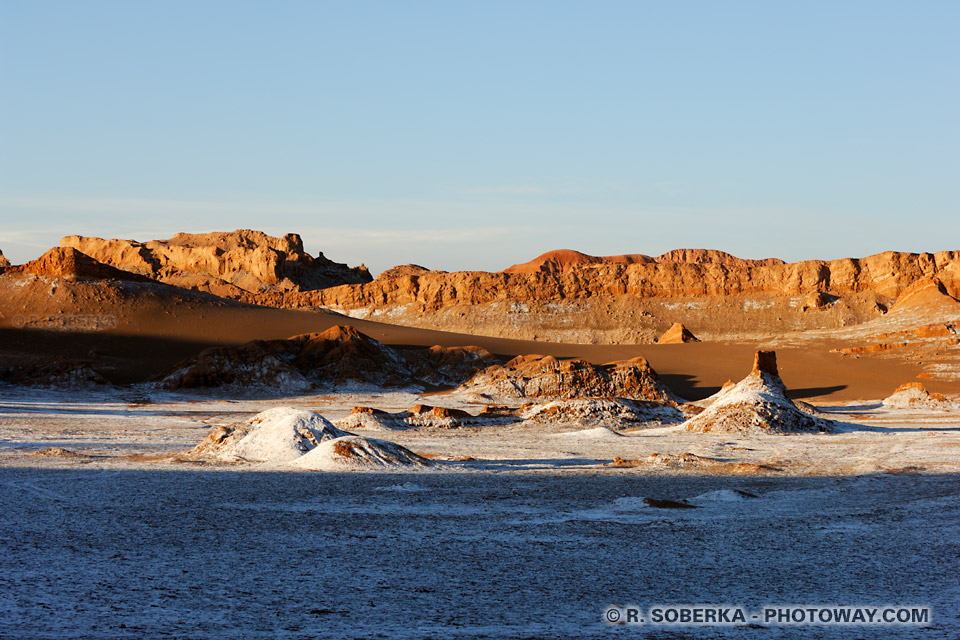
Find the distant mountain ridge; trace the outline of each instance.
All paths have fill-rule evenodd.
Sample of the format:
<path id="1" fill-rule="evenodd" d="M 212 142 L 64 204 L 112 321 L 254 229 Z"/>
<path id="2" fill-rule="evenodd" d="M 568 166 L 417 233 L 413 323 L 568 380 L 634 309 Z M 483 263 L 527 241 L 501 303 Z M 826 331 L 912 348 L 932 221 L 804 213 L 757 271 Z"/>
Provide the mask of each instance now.
<path id="1" fill-rule="evenodd" d="M 743 259 L 723 251 L 708 249 L 694 249 L 684 248 L 672 250 L 655 257 L 643 254 L 626 254 L 607 256 L 594 256 L 573 250 L 565 249 L 548 251 L 528 262 L 513 265 L 503 270 L 502 273 L 564 273 L 581 266 L 596 264 L 663 264 L 667 263 L 718 264 L 732 266 L 770 266 L 787 264 L 783 260 L 776 258 L 754 259 Z"/>
<path id="2" fill-rule="evenodd" d="M 875 319 L 889 312 L 919 314 L 929 321 L 957 321 L 960 292 L 960 250 L 931 253 L 886 252 L 865 257 L 786 263 L 779 259 L 745 260 L 719 250 L 679 249 L 654 257 L 638 254 L 598 257 L 570 250 L 553 251 L 502 272 L 444 272 L 409 264 L 388 269 L 374 280 L 364 267 L 355 269 L 304 253 L 299 235 L 272 237 L 257 231 L 241 230 L 227 233 L 179 234 L 166 241 L 139 242 L 70 236 L 41 258 L 26 265 L 0 267 L 0 272 L 31 273 L 43 277 L 113 280 L 147 278 L 185 289 L 194 289 L 230 300 L 258 305 L 302 309 L 327 309 L 357 318 L 458 333 L 527 340 L 605 344 L 654 343 L 676 322 L 701 340 L 757 338 L 801 330 L 848 327 Z"/>

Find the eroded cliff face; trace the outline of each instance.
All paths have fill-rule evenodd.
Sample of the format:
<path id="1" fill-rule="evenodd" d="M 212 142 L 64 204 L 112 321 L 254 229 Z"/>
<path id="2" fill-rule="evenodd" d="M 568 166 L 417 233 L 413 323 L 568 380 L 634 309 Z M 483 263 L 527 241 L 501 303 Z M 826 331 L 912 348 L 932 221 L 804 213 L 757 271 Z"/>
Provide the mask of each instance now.
<path id="1" fill-rule="evenodd" d="M 960 251 L 918 254 L 890 252 L 864 258 L 777 264 L 726 265 L 714 262 L 704 264 L 675 262 L 620 264 L 610 263 L 575 265 L 563 272 L 514 273 L 407 271 L 385 274 L 370 283 L 335 287 L 311 292 L 250 297 L 246 301 L 279 306 L 329 308 L 354 317 L 421 327 L 501 337 L 586 343 L 652 342 L 675 322 L 681 322 L 700 338 L 709 340 L 760 337 L 791 331 L 848 326 L 871 320 L 885 313 L 908 287 L 923 278 L 937 278 L 949 296 L 960 296 Z"/>
<path id="2" fill-rule="evenodd" d="M 62 239 L 59 246 L 75 249 L 105 264 L 170 284 L 206 291 L 230 298 L 242 297 L 246 293 L 282 291 L 306 291 L 344 284 L 361 284 L 372 279 L 365 267 L 353 268 L 328 260 L 320 253 L 315 259 L 304 251 L 301 237 L 295 233 L 276 238 L 259 231 L 239 230 L 231 232 L 200 234 L 178 234 L 167 240 L 156 240 L 143 243 L 130 240 L 69 236 Z"/>
<path id="3" fill-rule="evenodd" d="M 496 337 L 579 343 L 652 343 L 674 323 L 681 323 L 702 340 L 752 339 L 801 330 L 840 328 L 866 322 L 886 313 L 909 288 L 922 281 L 936 280 L 936 294 L 946 298 L 921 303 L 940 314 L 949 313 L 960 294 L 960 251 L 915 254 L 888 252 L 860 259 L 782 263 L 775 259 L 743 260 L 722 252 L 703 250 L 677 250 L 643 262 L 641 254 L 596 259 L 574 252 L 552 252 L 526 264 L 542 270 L 513 272 L 441 272 L 413 265 L 395 267 L 371 281 L 367 272 L 306 255 L 299 237 L 293 234 L 277 238 L 252 230 L 211 234 L 179 234 L 168 240 L 143 243 L 71 236 L 61 242 L 105 264 L 163 282 L 253 304 L 292 308 L 327 308 L 353 317 L 409 326 Z"/>
<path id="4" fill-rule="evenodd" d="M 397 324 L 496 337 L 582 343 L 652 343 L 674 323 L 680 322 L 704 340 L 758 338 L 790 331 L 844 327 L 874 319 L 885 313 L 909 286 L 924 278 L 936 277 L 948 294 L 960 293 L 960 252 L 910 254 L 890 252 L 866 258 L 779 264 L 726 265 L 718 263 L 651 263 L 579 265 L 559 273 L 436 272 L 412 265 L 391 269 L 370 283 L 307 291 L 240 292 L 228 297 L 251 303 L 290 308 L 328 308 L 355 317 Z"/>
<path id="5" fill-rule="evenodd" d="M 312 299 L 324 306 L 352 309 L 382 305 L 414 304 L 424 311 L 436 311 L 453 304 L 481 304 L 495 301 L 564 300 L 627 295 L 640 298 L 673 297 L 705 297 L 760 294 L 775 296 L 800 296 L 819 291 L 839 296 L 869 292 L 893 300 L 915 281 L 923 277 L 938 276 L 952 296 L 960 293 L 960 252 L 942 252 L 935 254 L 912 254 L 889 252 L 866 258 L 802 262 L 779 265 L 739 266 L 710 263 L 598 264 L 578 265 L 563 273 L 543 273 L 432 272 L 389 278 L 379 278 L 365 285 L 342 286 L 310 293 Z"/>

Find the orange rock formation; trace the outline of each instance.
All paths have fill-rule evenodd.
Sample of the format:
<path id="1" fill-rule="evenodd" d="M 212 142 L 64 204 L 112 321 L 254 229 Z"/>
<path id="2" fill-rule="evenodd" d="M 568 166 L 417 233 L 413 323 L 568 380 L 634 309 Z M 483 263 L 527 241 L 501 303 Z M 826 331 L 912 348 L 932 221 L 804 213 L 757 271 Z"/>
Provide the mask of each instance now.
<path id="1" fill-rule="evenodd" d="M 682 343 L 699 342 L 699 339 L 695 336 L 681 323 L 674 323 L 667 331 L 663 333 L 657 341 L 658 344 Z"/>
<path id="2" fill-rule="evenodd" d="M 70 235 L 61 240 L 61 247 L 73 248 L 114 267 L 174 285 L 204 290 L 234 298 L 244 292 L 311 290 L 342 284 L 360 284 L 373 279 L 364 267 L 354 269 L 328 260 L 320 253 L 315 259 L 305 252 L 300 235 L 290 234 L 277 238 L 258 231 L 239 230 L 227 233 L 178 234 L 168 240 L 158 240 L 142 243 L 130 240 L 106 239 Z"/>

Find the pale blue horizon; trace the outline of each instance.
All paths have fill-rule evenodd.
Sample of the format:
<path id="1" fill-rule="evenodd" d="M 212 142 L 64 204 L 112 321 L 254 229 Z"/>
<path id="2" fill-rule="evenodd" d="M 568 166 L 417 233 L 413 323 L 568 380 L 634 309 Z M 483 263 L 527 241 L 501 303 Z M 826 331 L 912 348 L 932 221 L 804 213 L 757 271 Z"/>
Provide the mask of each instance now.
<path id="1" fill-rule="evenodd" d="M 18 2 L 0 1 L 0 217 L 0 250 L 15 263 L 32 259 L 70 233 L 147 240 L 188 232 L 255 228 L 274 234 L 300 232 L 309 251 L 377 271 L 408 262 L 445 270 L 497 270 L 559 247 L 600 255 L 631 253 L 659 254 L 680 247 L 720 249 L 746 258 L 828 259 L 895 251 L 959 250 L 960 44 L 954 33 L 960 6 L 951 2 L 598 2 L 451 3 L 447 2 Z"/>

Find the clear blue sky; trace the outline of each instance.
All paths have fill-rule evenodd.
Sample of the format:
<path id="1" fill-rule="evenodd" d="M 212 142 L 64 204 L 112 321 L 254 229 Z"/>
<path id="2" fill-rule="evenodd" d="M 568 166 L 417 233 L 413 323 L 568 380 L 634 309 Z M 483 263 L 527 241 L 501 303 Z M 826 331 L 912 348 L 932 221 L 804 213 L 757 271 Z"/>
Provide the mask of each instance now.
<path id="1" fill-rule="evenodd" d="M 246 228 L 302 233 L 309 250 L 376 270 L 411 262 L 442 269 L 498 269 L 553 248 L 574 248 L 593 254 L 658 253 L 677 247 L 716 247 L 745 257 L 824 258 L 866 255 L 888 249 L 916 251 L 960 248 L 960 2 L 697 2 L 490 2 L 75 1 L 0 0 L 0 247 L 14 262 L 31 259 L 69 233 L 150 240 L 179 232 Z"/>

